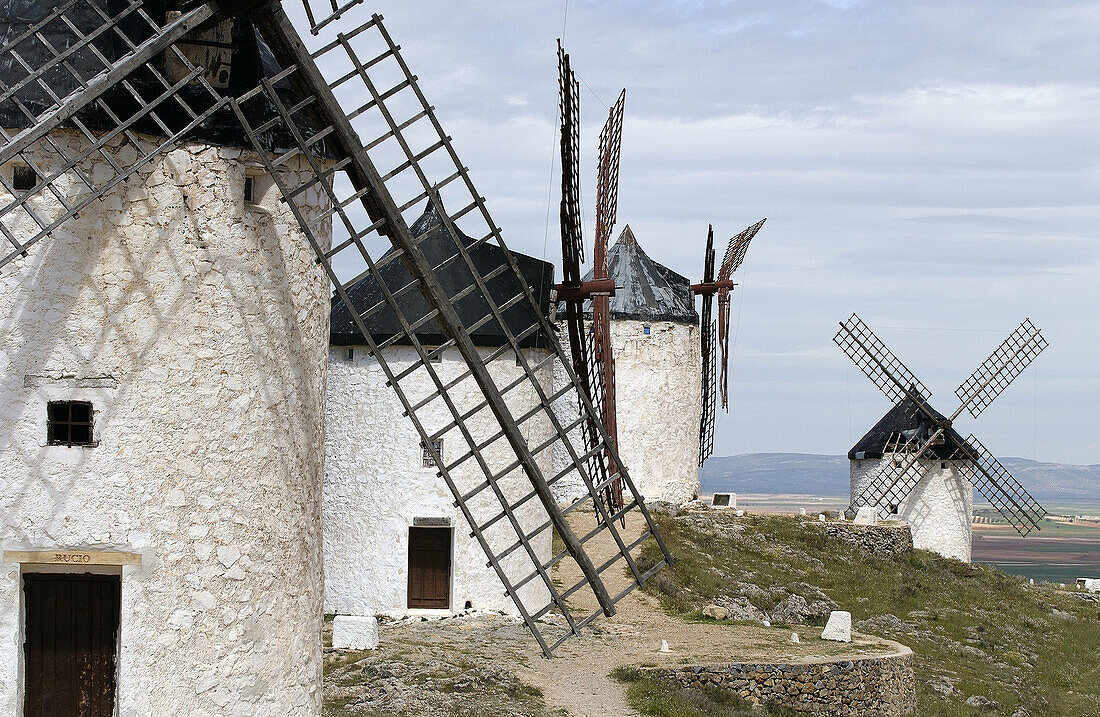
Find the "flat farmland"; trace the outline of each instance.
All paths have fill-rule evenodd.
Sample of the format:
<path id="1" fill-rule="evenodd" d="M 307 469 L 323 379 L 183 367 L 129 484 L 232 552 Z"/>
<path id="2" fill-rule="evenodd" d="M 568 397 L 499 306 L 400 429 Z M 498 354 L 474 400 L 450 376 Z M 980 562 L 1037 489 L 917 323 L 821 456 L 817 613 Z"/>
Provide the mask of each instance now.
<path id="1" fill-rule="evenodd" d="M 1009 525 L 981 524 L 973 526 L 973 561 L 995 566 L 1006 572 L 1040 580 L 1072 584 L 1076 577 L 1100 577 L 1100 525 L 1083 523 L 1067 524 L 1044 520 L 1039 531 L 1030 533 L 1026 538 L 1019 535 Z"/>

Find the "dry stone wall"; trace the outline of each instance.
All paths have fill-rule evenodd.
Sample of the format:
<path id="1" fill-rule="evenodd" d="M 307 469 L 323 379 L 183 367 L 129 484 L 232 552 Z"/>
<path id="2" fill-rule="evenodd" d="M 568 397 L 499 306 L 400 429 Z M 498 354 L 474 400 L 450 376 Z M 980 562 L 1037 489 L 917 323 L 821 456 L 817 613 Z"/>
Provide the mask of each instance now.
<path id="1" fill-rule="evenodd" d="M 260 183 L 255 207 L 242 201 L 248 155 L 237 149 L 187 145 L 155 160 L 0 272 L 0 549 L 5 551 L 94 550 L 139 553 L 140 565 L 123 566 L 117 715 L 319 715 L 321 706 L 321 497 L 324 395 L 329 302 L 327 282 L 290 212 Z M 22 713 L 22 573 L 32 567 L 10 560 L 0 565 L 0 716 Z M 95 410 L 93 446 L 47 445 L 46 406 L 51 400 L 91 400 Z M 325 199 L 314 190 L 305 201 L 320 236 L 328 235 Z M 82 170 L 99 184 L 111 178 L 111 167 L 93 153 Z M 76 156 L 86 145 L 75 133 L 59 132 L 52 137 Z M 87 189 L 72 175 L 57 186 L 74 203 Z M 44 215 L 58 210 L 51 196 L 31 199 Z M 111 147 L 121 165 L 135 161 L 132 147 Z M 302 167 L 285 168 L 291 185 L 306 176 Z M 26 222 L 8 228 L 17 234 L 31 231 Z M 48 170 L 52 157 L 42 155 L 40 170 Z"/>
<path id="2" fill-rule="evenodd" d="M 898 651 L 892 655 L 851 660 L 833 660 L 794 664 L 733 663 L 704 666 L 645 668 L 645 672 L 672 679 L 684 688 L 729 690 L 741 698 L 751 702 L 784 706 L 802 712 L 840 717 L 897 717 L 913 714 L 916 708 L 916 689 L 912 651 L 899 645 Z"/>
<path id="3" fill-rule="evenodd" d="M 904 554 L 912 550 L 914 546 L 911 532 L 907 524 L 894 522 L 871 525 L 864 525 L 847 522 L 818 523 L 827 534 L 845 541 L 876 555 L 887 557 Z"/>
<path id="4" fill-rule="evenodd" d="M 699 489 L 698 462 L 698 435 L 701 410 L 698 327 L 688 323 L 612 320 L 611 325 L 612 343 L 616 364 L 616 403 L 619 452 L 631 478 L 648 502 L 663 501 L 680 505 L 697 498 Z M 554 484 L 554 493 L 559 502 L 569 502 L 585 493 L 579 474 L 573 472 Z M 576 398 L 568 394 L 555 402 L 555 409 L 563 423 L 570 423 L 577 418 Z M 568 467 L 569 458 L 564 449 L 558 449 L 554 457 L 555 472 Z M 565 370 L 560 364 L 555 369 L 555 386 L 565 386 Z M 574 433 L 574 446 L 584 445 L 579 427 Z M 565 328 L 559 334 L 567 341 Z"/>
<path id="5" fill-rule="evenodd" d="M 519 614 L 471 531 L 448 486 L 434 467 L 424 467 L 420 438 L 377 362 L 364 347 L 353 348 L 350 360 L 345 346 L 330 350 L 327 397 L 326 450 L 323 505 L 324 529 L 325 613 L 401 617 L 408 613 L 409 528 L 420 518 L 452 527 L 450 611 L 491 610 Z M 471 414 L 463 425 L 480 444 L 499 431 L 499 423 L 487 407 Z M 449 388 L 449 397 L 464 414 L 483 402 L 483 394 L 470 377 Z M 512 415 L 522 416 L 538 405 L 538 396 L 529 380 L 505 394 Z M 530 534 L 549 520 L 541 501 L 530 499 L 514 511 L 523 532 Z M 442 401 L 434 400 L 416 413 L 429 433 L 437 432 L 454 420 Z M 488 364 L 497 385 L 509 385 L 524 375 L 513 354 L 508 353 Z M 499 488 L 513 504 L 531 491 L 531 483 L 519 468 L 499 478 Z M 468 370 L 456 349 L 447 349 L 433 367 L 443 382 L 452 382 Z M 434 391 L 435 385 L 422 367 L 400 382 L 410 401 L 417 402 Z M 492 490 L 483 490 L 466 504 L 481 525 L 502 509 Z M 466 460 L 450 473 L 464 494 L 486 480 L 475 460 Z M 525 550 L 514 550 L 500 564 L 513 584 L 535 569 Z M 529 445 L 543 445 L 553 433 L 549 420 L 542 414 L 523 422 L 521 429 Z M 502 519 L 484 533 L 493 550 L 501 553 L 516 540 L 516 529 Z M 506 442 L 498 439 L 482 453 L 494 473 L 516 460 Z M 453 462 L 468 451 L 468 445 L 458 428 L 443 435 L 443 461 Z M 386 348 L 386 361 L 398 374 L 414 364 L 418 356 L 410 346 Z M 519 595 L 528 608 L 549 602 L 549 591 L 540 580 L 528 581 Z M 552 556 L 552 532 L 545 529 L 529 541 L 542 563 Z M 543 475 L 551 475 L 551 451 L 545 450 L 535 458 Z M 529 362 L 540 363 L 547 355 L 543 349 L 525 349 Z M 541 387 L 550 394 L 551 370 L 547 365 L 539 377 Z M 483 358 L 496 349 L 482 347 Z"/>

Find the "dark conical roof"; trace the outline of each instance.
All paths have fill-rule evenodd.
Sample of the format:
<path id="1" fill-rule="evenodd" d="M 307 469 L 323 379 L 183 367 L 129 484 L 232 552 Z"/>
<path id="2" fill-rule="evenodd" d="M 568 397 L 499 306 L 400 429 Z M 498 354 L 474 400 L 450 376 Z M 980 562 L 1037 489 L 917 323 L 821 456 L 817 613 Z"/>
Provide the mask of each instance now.
<path id="1" fill-rule="evenodd" d="M 899 442 L 904 445 L 907 441 L 920 446 L 935 430 L 933 422 L 913 399 L 906 398 L 891 409 L 848 453 L 849 460 L 877 459 L 882 457 L 888 446 L 892 446 Z M 948 428 L 942 443 L 936 443 L 929 447 L 929 454 L 937 459 L 945 460 L 958 459 L 957 453 L 960 446 L 965 445 L 965 440 L 952 428 Z M 924 401 L 924 408 L 935 417 L 937 422 L 946 422 L 946 418 Z"/>
<path id="2" fill-rule="evenodd" d="M 455 253 L 455 244 L 430 200 L 425 211 L 409 229 L 414 237 L 425 235 L 419 246 L 432 266 L 438 266 Z M 517 252 L 511 252 L 521 272 L 533 290 L 543 312 L 549 313 L 549 295 L 554 279 L 554 265 Z M 332 301 L 330 342 L 334 345 L 363 345 L 363 340 L 346 305 L 334 296 Z M 473 263 L 480 275 L 485 276 L 505 262 L 501 248 L 489 243 L 475 244 L 474 240 L 459 231 L 459 238 L 468 249 Z M 463 260 L 450 261 L 435 274 L 449 296 L 455 296 L 473 283 L 473 276 Z M 348 294 L 353 304 L 362 311 L 383 302 L 382 290 L 371 274 L 349 287 Z M 400 324 L 394 312 L 387 306 L 364 320 L 375 341 L 380 342 L 401 332 Z M 498 306 L 516 296 L 522 290 L 519 281 L 511 271 L 506 271 L 486 281 L 489 293 Z M 490 313 L 487 302 L 475 291 L 456 302 L 455 307 L 462 323 L 469 327 Z M 514 336 L 526 330 L 539 320 L 527 301 L 520 301 L 504 311 L 505 323 Z M 395 299 L 410 325 L 430 313 L 429 305 L 420 292 L 413 288 Z M 379 272 L 386 286 L 394 292 L 414 281 L 401 260 L 387 261 L 384 257 Z M 508 341 L 498 321 L 491 320 L 470 333 L 475 344 L 488 347 L 504 345 Z M 424 322 L 417 332 L 418 339 L 425 345 L 438 345 L 447 340 L 435 319 Z M 547 337 L 540 329 L 520 341 L 523 347 L 547 347 Z M 397 344 L 409 345 L 408 338 L 402 338 Z"/>
<path id="3" fill-rule="evenodd" d="M 223 94 L 239 96 L 282 71 L 279 64 L 252 24 L 243 17 L 224 20 L 215 31 L 204 25 L 176 45 L 184 51 L 210 43 L 209 32 L 225 32 L 231 38 L 227 66 L 218 67 L 216 85 Z M 54 56 L 45 43 L 60 52 L 74 45 L 74 30 L 57 17 L 17 43 L 11 51 L 0 58 L 0 81 L 6 89 L 17 85 L 30 74 L 14 55 L 18 54 L 32 68 L 41 66 Z M 105 69 L 100 54 L 109 62 L 117 62 L 129 49 L 117 32 L 108 31 L 99 36 L 93 46 L 71 50 L 66 59 L 66 69 L 56 68 L 42 77 L 54 95 L 64 98 L 82 85 L 72 73 L 76 72 L 85 83 Z M 3 0 L 0 4 L 0 44 L 11 43 L 48 18 L 60 3 L 43 0 Z M 20 101 L 33 116 L 54 104 L 48 91 L 32 80 L 0 104 L 0 127 L 19 129 L 30 126 L 31 121 L 18 105 Z M 253 149 L 234 112 L 227 108 L 216 112 L 186 137 L 214 144 Z M 66 10 L 64 16 L 81 34 L 90 35 L 102 27 L 104 21 L 93 5 L 108 16 L 117 14 L 125 5 L 114 0 L 86 0 Z M 131 88 L 148 103 L 166 91 L 163 85 L 143 66 L 126 76 Z M 134 115 L 140 108 L 128 91 L 119 90 L 106 93 L 102 99 L 116 116 L 124 120 Z M 92 130 L 109 131 L 118 125 L 96 102 L 78 112 L 78 118 Z M 191 117 L 172 99 L 153 110 L 172 132 L 184 128 Z M 182 3 L 177 0 L 143 0 L 140 11 L 162 26 Z M 180 89 L 179 95 L 197 115 L 210 107 L 214 99 L 194 81 Z M 253 127 L 275 116 L 275 109 L 268 99 L 258 97 L 240 105 Z M 284 151 L 296 145 L 280 124 L 257 138 L 270 151 Z M 145 41 L 153 30 L 133 12 L 119 26 L 133 44 Z M 147 116 L 135 122 L 132 129 L 152 135 L 165 135 L 164 129 Z M 291 105 L 298 102 L 285 79 L 275 83 L 282 100 Z M 160 70 L 171 81 L 176 81 L 162 57 Z M 322 143 L 314 148 L 323 155 L 329 153 Z"/>
<path id="4" fill-rule="evenodd" d="M 608 274 L 617 287 L 615 296 L 610 300 L 610 312 L 613 319 L 665 321 L 698 324 L 699 319 L 688 279 L 650 258 L 638 243 L 628 224 L 614 245 L 610 247 L 608 254 Z M 585 282 L 592 279 L 593 272 L 589 271 L 584 278 Z M 585 312 L 591 314 L 590 303 L 586 303 Z"/>

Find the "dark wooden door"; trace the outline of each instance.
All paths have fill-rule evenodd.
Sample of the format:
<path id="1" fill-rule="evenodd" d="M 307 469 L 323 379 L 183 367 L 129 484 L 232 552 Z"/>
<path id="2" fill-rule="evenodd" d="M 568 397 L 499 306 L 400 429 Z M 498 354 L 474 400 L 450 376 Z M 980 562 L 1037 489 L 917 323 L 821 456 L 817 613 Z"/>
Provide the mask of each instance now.
<path id="1" fill-rule="evenodd" d="M 411 527 L 409 531 L 409 563 L 408 608 L 450 608 L 451 529 L 447 528 L 435 528 Z"/>
<path id="2" fill-rule="evenodd" d="M 116 642 L 120 619 L 120 576 L 35 573 L 25 573 L 23 577 L 25 608 L 25 717 L 55 717 L 59 715 L 71 715 L 75 717 L 109 717 L 113 714 L 116 688 Z"/>

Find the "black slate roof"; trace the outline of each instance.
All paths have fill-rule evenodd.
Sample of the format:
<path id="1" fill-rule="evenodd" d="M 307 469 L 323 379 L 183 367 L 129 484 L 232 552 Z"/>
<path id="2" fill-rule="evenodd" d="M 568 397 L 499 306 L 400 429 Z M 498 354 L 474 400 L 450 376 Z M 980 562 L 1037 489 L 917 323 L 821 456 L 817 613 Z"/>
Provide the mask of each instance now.
<path id="1" fill-rule="evenodd" d="M 255 88 L 262 78 L 271 78 L 283 69 L 251 23 L 236 17 L 231 22 L 232 43 L 228 84 L 220 93 L 237 96 Z M 7 43 L 48 16 L 59 3 L 42 0 L 0 0 L 0 44 Z M 219 145 L 253 149 L 234 113 L 228 108 L 213 114 L 207 121 L 189 133 L 188 138 Z M 92 0 L 76 4 L 64 14 L 82 34 L 89 34 L 101 26 L 102 18 L 88 5 L 95 2 L 109 15 L 118 12 L 124 5 L 113 0 Z M 104 66 L 89 47 L 69 54 L 67 64 L 87 81 Z M 53 102 L 46 91 L 33 81 L 17 91 L 15 96 L 35 115 Z M 23 41 L 14 49 L 32 68 L 42 65 L 53 55 L 36 36 Z M 130 94 L 121 88 L 104 94 L 104 101 L 120 119 L 127 119 L 139 109 Z M 148 101 L 164 92 L 164 87 L 143 68 L 128 76 L 131 86 Z M 74 36 L 58 18 L 39 30 L 42 37 L 59 51 L 70 46 Z M 12 98 L 0 103 L 0 127 L 19 129 L 28 127 L 31 123 Z M 275 110 L 266 96 L 243 103 L 242 110 L 254 127 L 275 116 Z M 0 58 L 0 83 L 10 88 L 28 75 L 26 68 L 9 53 Z M 108 31 L 98 38 L 94 47 L 109 61 L 115 61 L 128 51 L 118 34 Z M 155 110 L 162 121 L 173 131 L 183 128 L 190 119 L 174 100 L 168 100 Z M 94 103 L 77 115 L 92 130 L 109 131 L 118 125 Z M 56 69 L 45 77 L 55 95 L 62 97 L 79 88 L 79 82 L 66 70 Z M 280 153 L 296 146 L 281 125 L 258 137 L 267 150 Z M 197 114 L 213 104 L 210 95 L 195 83 L 180 89 L 180 95 Z M 180 5 L 179 0 L 144 0 L 140 9 L 158 23 L 165 23 L 168 13 Z M 151 32 L 149 25 L 132 14 L 120 26 L 134 44 L 144 41 Z M 140 132 L 157 136 L 165 133 L 147 116 L 132 127 Z M 285 79 L 275 84 L 282 99 L 290 104 L 298 102 Z M 314 148 L 321 154 L 329 154 L 329 149 L 319 144 Z"/>
<path id="2" fill-rule="evenodd" d="M 900 438 L 903 446 L 907 440 L 920 446 L 935 429 L 931 420 L 918 406 L 914 400 L 907 398 L 892 408 L 848 453 L 849 460 L 872 459 L 880 459 L 888 445 L 892 445 Z M 944 436 L 944 442 L 929 446 L 929 454 L 938 460 L 948 460 L 957 459 L 956 453 L 961 445 L 965 445 L 965 440 L 952 428 L 948 428 Z M 925 407 L 940 421 L 946 421 L 945 417 L 925 403 Z"/>
<path id="3" fill-rule="evenodd" d="M 613 319 L 665 321 L 698 324 L 699 319 L 688 279 L 650 258 L 640 246 L 628 224 L 608 251 L 608 275 L 614 281 L 617 288 L 615 296 L 610 300 L 610 312 Z M 588 271 L 583 280 L 587 281 L 592 279 L 594 272 Z M 585 313 L 591 315 L 590 303 L 586 302 Z"/>
<path id="4" fill-rule="evenodd" d="M 414 237 L 427 233 L 419 246 L 434 267 L 455 253 L 455 245 L 430 200 L 424 214 L 409 228 Z M 512 251 L 521 272 L 534 291 L 543 312 L 548 315 L 550 306 L 549 296 L 554 280 L 554 264 Z M 334 296 L 332 301 L 330 344 L 335 345 L 362 345 L 364 341 L 353 321 L 348 307 Z M 472 274 L 463 260 L 457 258 L 436 273 L 448 295 L 454 296 L 474 282 Z M 394 312 L 387 306 L 367 318 L 365 322 L 374 339 L 381 341 L 400 333 L 400 325 Z M 349 299 L 362 311 L 383 300 L 379 285 L 371 275 L 349 287 Z M 501 249 L 488 242 L 469 249 L 473 263 L 482 277 L 505 262 Z M 516 296 L 521 291 L 519 281 L 511 271 L 506 271 L 486 282 L 489 292 L 498 306 Z M 458 301 L 456 309 L 464 325 L 471 326 L 489 313 L 488 303 L 475 291 Z M 505 323 L 514 336 L 527 329 L 538 320 L 528 302 L 521 301 L 504 311 Z M 411 323 L 431 313 L 428 304 L 420 292 L 414 289 L 396 298 L 406 319 Z M 470 333 L 476 345 L 495 348 L 508 342 L 498 321 L 491 320 Z M 387 262 L 379 271 L 386 286 L 393 292 L 413 281 L 401 260 Z M 417 330 L 418 340 L 425 345 L 439 345 L 447 340 L 437 322 L 433 318 Z M 520 342 L 523 347 L 549 347 L 548 337 L 540 329 Z M 465 246 L 470 247 L 475 241 L 459 231 Z M 404 337 L 394 343 L 410 345 L 408 338 Z"/>

